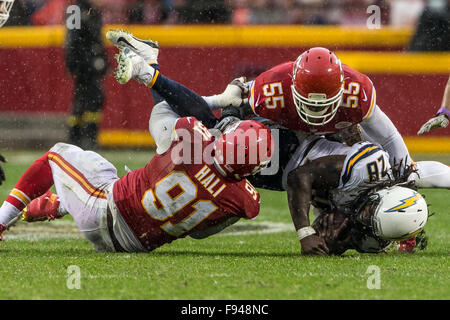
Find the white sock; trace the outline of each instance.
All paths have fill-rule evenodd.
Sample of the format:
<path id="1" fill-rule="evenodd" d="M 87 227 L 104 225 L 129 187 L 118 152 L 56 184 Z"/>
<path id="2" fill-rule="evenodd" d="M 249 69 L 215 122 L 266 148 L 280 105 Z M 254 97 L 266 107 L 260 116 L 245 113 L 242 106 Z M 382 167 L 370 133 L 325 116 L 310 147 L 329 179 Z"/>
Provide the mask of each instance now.
<path id="1" fill-rule="evenodd" d="M 0 224 L 7 225 L 9 224 L 11 220 L 17 217 L 21 212 L 21 211 L 11 204 L 9 202 L 5 201 L 0 209 Z"/>
<path id="2" fill-rule="evenodd" d="M 450 188 L 450 167 L 442 163 L 434 161 L 420 161 L 416 163 L 418 169 L 417 173 L 413 173 L 407 180 L 416 180 L 416 185 L 420 188 Z"/>
<path id="3" fill-rule="evenodd" d="M 133 74 L 135 71 L 137 75 L 135 78 L 135 80 L 147 86 L 149 86 L 153 80 L 154 77 L 156 72 L 156 69 L 149 65 L 145 63 L 143 63 L 136 66 L 140 69 L 138 70 L 133 70 Z"/>

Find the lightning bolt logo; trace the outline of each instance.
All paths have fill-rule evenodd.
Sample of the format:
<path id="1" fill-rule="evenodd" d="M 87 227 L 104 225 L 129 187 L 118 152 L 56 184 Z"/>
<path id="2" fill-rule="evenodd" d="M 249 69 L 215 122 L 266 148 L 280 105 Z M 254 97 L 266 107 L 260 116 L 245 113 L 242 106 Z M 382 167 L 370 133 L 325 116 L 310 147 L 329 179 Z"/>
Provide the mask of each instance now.
<path id="1" fill-rule="evenodd" d="M 418 194 L 402 200 L 400 200 L 400 204 L 385 211 L 386 212 L 393 212 L 410 207 L 410 206 L 414 205 L 421 196 L 422 195 Z"/>

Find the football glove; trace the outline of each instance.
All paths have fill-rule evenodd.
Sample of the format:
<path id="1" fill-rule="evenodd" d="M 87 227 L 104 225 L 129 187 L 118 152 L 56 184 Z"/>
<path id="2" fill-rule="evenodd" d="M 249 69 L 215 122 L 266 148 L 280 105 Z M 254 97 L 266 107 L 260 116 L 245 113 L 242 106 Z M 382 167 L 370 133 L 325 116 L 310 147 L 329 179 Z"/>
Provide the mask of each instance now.
<path id="1" fill-rule="evenodd" d="M 248 102 L 248 89 L 244 82 L 246 81 L 245 77 L 241 77 L 233 80 L 227 87 L 224 92 L 216 96 L 216 102 L 218 107 L 223 108 L 230 106 L 239 107 L 246 105 Z"/>
<path id="2" fill-rule="evenodd" d="M 5 179 L 5 173 L 1 165 L 0 166 L 0 186 Z M 0 161 L 2 162 L 6 162 L 6 160 L 1 154 L 0 156 Z"/>
<path id="3" fill-rule="evenodd" d="M 437 115 L 429 120 L 424 124 L 422 126 L 418 132 L 417 135 L 421 135 L 432 130 L 440 128 L 443 128 L 447 127 L 449 123 L 449 119 L 447 115 L 443 113 Z"/>

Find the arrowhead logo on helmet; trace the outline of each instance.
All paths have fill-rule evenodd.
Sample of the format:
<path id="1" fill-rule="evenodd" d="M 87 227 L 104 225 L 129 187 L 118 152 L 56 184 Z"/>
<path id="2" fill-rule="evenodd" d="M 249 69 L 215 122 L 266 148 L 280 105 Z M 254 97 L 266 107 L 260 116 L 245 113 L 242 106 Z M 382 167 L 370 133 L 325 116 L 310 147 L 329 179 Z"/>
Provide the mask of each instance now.
<path id="1" fill-rule="evenodd" d="M 340 60 L 333 52 L 325 48 L 317 47 L 308 50 L 300 55 L 294 64 L 293 71 L 293 82 L 291 87 L 294 102 L 298 113 L 301 119 L 310 125 L 317 126 L 323 125 L 331 121 L 337 112 L 342 99 L 344 88 L 344 74 Z"/>
<path id="2" fill-rule="evenodd" d="M 0 0 L 0 27 L 4 25 L 8 19 L 10 14 L 11 9 L 15 0 Z"/>

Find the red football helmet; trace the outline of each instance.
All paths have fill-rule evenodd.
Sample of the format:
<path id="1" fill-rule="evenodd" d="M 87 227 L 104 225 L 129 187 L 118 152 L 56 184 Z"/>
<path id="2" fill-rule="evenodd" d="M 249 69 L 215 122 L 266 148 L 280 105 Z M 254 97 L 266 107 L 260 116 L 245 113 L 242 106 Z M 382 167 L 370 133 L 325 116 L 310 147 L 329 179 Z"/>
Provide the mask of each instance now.
<path id="1" fill-rule="evenodd" d="M 249 175 L 257 173 L 268 165 L 272 156 L 274 145 L 273 139 L 270 130 L 265 126 L 259 122 L 252 120 L 245 120 L 231 124 L 215 142 L 214 149 L 214 162 L 219 171 L 225 176 L 240 180 Z"/>
<path id="2" fill-rule="evenodd" d="M 344 75 L 340 60 L 335 54 L 326 48 L 316 47 L 308 50 L 299 56 L 294 64 L 293 71 L 293 83 L 291 87 L 294 101 L 298 113 L 301 119 L 310 125 L 319 126 L 323 125 L 332 120 L 336 113 L 341 102 L 344 89 Z"/>

